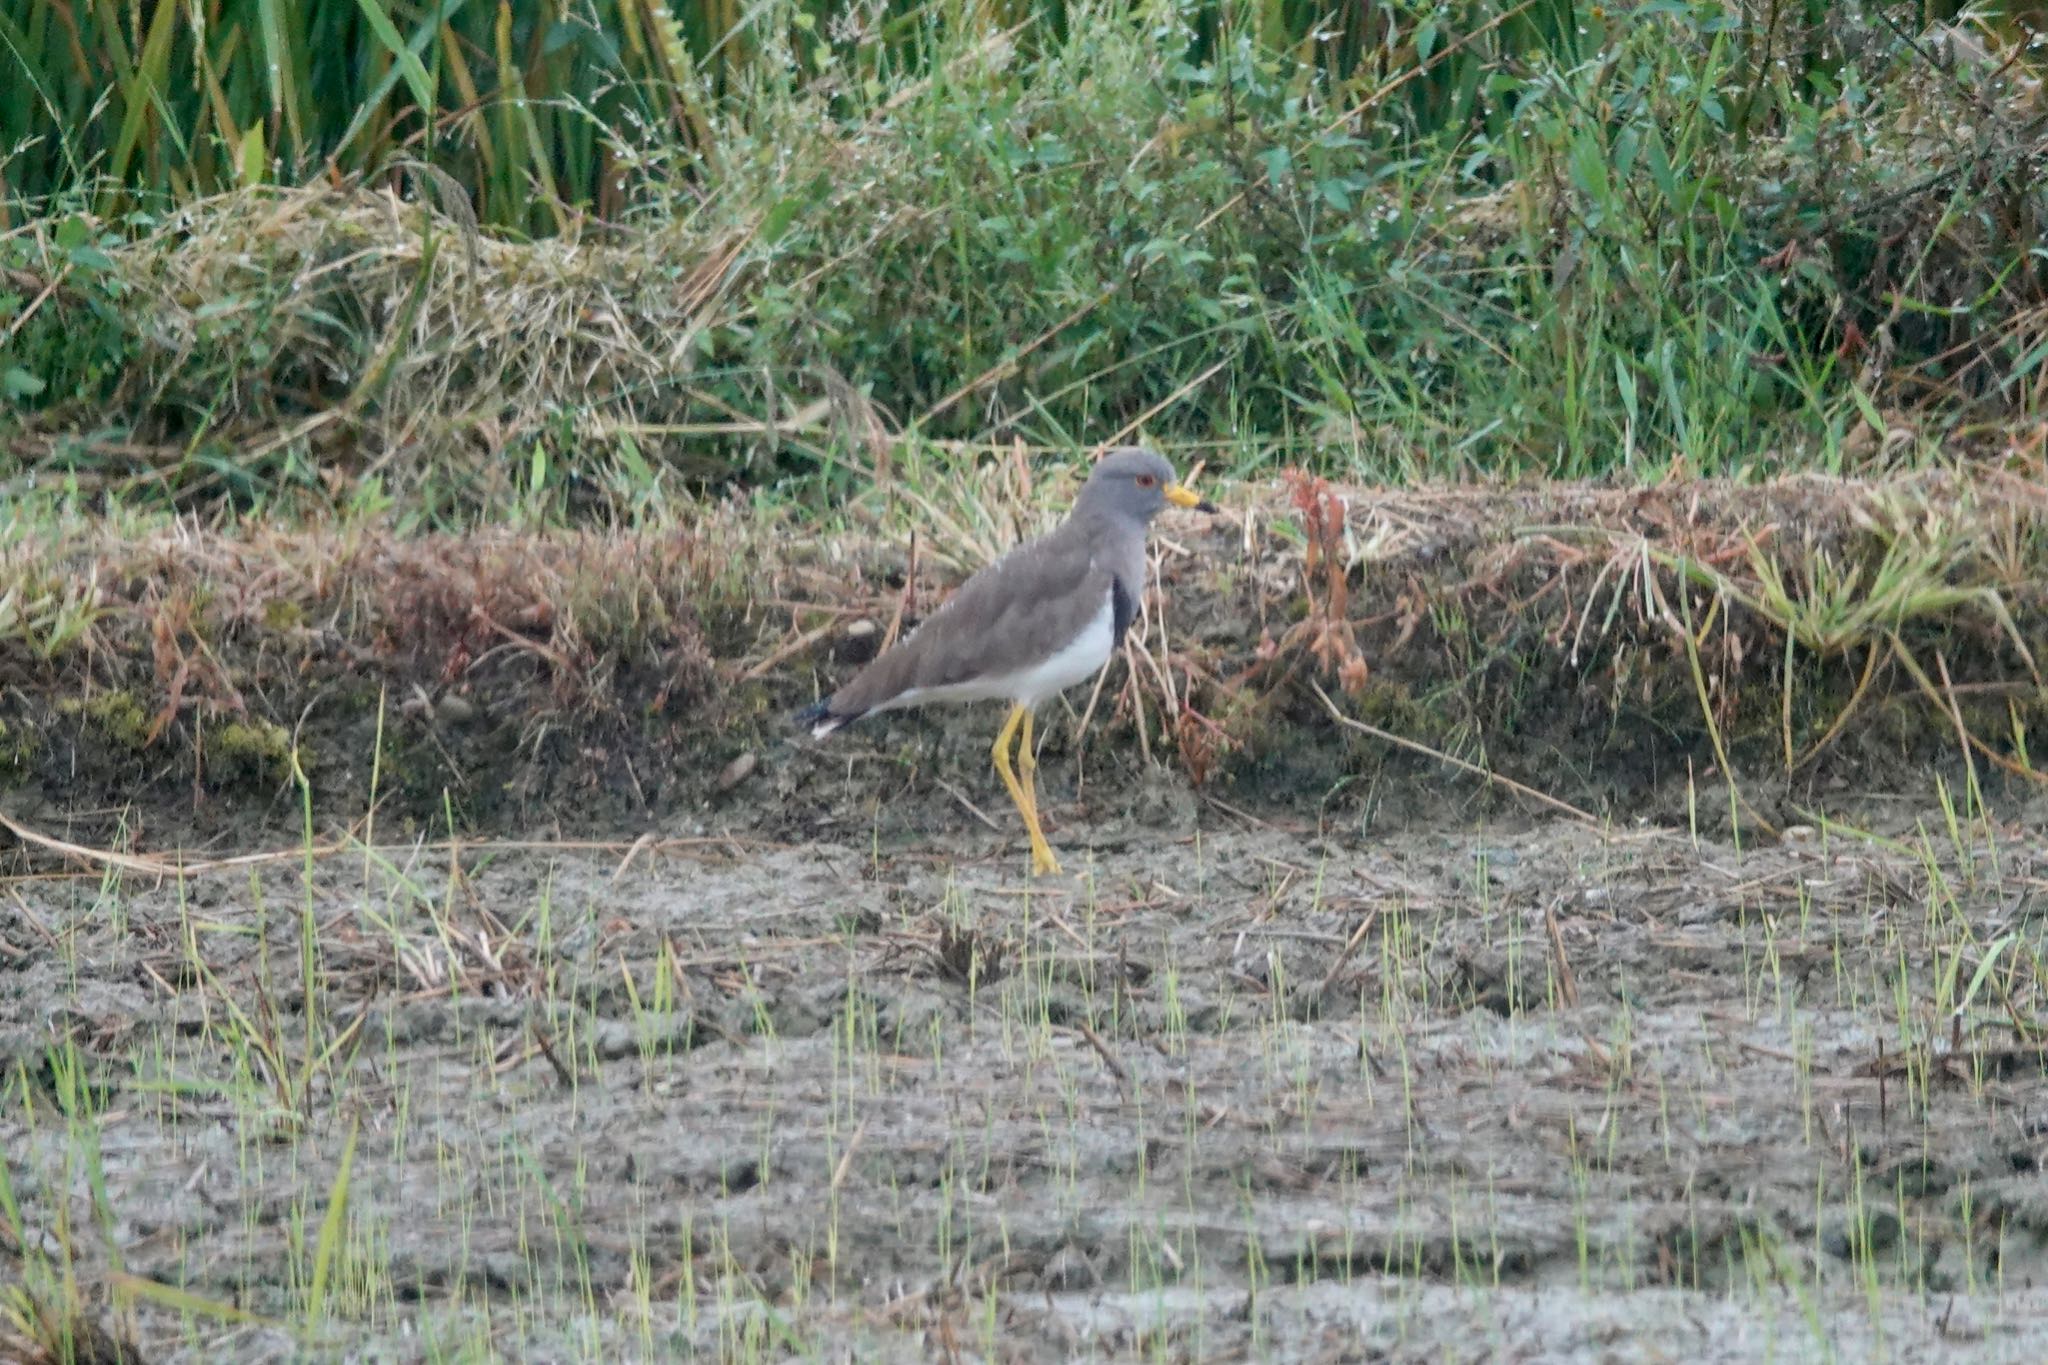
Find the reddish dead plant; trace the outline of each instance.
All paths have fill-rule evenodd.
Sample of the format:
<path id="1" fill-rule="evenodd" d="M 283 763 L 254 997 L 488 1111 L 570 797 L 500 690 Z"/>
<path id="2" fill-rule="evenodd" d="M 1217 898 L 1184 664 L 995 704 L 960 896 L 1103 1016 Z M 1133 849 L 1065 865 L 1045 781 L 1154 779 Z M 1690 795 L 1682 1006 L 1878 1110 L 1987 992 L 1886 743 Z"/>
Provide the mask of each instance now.
<path id="1" fill-rule="evenodd" d="M 1335 673 L 1343 689 L 1354 694 L 1363 689 L 1370 671 L 1356 640 L 1349 613 L 1348 563 L 1344 547 L 1346 512 L 1344 501 L 1325 479 L 1291 467 L 1284 474 L 1292 504 L 1300 518 L 1305 537 L 1304 591 L 1309 603 L 1309 613 L 1280 644 L 1281 653 L 1303 640 L 1323 670 Z"/>
<path id="2" fill-rule="evenodd" d="M 143 744 L 152 746 L 188 705 L 196 705 L 202 715 L 247 715 L 247 706 L 214 651 L 205 643 L 195 623 L 199 609 L 193 592 L 179 586 L 165 593 L 151 587 L 142 606 L 149 623 L 152 659 L 157 687 L 166 699 L 145 733 Z"/>
<path id="3" fill-rule="evenodd" d="M 1223 753 L 1235 746 L 1228 732 L 1214 720 L 1195 709 L 1185 698 L 1173 727 L 1174 738 L 1185 770 L 1193 786 L 1202 787 L 1215 769 Z"/>

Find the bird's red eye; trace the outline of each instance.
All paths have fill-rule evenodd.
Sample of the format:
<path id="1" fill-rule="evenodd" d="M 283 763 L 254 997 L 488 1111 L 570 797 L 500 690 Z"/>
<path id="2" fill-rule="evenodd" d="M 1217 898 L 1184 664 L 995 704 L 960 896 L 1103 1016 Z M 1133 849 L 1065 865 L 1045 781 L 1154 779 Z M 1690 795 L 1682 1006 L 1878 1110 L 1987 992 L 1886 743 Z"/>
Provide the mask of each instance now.
<path id="1" fill-rule="evenodd" d="M 1136 484 L 1142 488 L 1150 488 L 1155 486 L 1157 481 L 1154 475 L 1148 474 L 1140 474 L 1136 476 Z"/>

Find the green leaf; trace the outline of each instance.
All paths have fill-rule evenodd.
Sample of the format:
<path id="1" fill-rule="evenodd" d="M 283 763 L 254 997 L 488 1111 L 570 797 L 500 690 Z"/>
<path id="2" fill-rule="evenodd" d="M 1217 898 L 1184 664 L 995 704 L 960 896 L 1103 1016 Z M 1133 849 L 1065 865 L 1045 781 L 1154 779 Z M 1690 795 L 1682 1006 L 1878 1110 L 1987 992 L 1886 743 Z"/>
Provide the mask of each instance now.
<path id="1" fill-rule="evenodd" d="M 2005 381 L 2001 384 L 2001 388 L 2008 388 L 2017 381 L 2024 378 L 2048 359 L 2048 340 L 2044 340 L 2033 347 L 2019 360 Z"/>
<path id="2" fill-rule="evenodd" d="M 394 64 L 384 72 L 376 85 L 359 105 L 336 145 L 334 153 L 337 157 L 350 146 L 368 123 L 372 115 L 388 95 L 402 73 L 409 73 L 406 65 L 402 62 Z M 437 13 L 423 18 L 408 46 L 408 50 L 416 56 L 466 4 L 466 0 L 444 0 Z M 422 106 L 423 112 L 431 113 L 431 106 Z"/>
<path id="3" fill-rule="evenodd" d="M 69 260 L 75 268 L 91 273 L 103 273 L 112 271 L 116 264 L 107 253 L 96 246 L 87 244 L 72 248 L 67 254 Z"/>
<path id="4" fill-rule="evenodd" d="M 4 392 L 9 399 L 22 399 L 35 397 L 45 391 L 46 383 L 42 378 L 18 366 L 0 372 L 0 392 Z"/>
<path id="5" fill-rule="evenodd" d="M 1888 424 L 1871 398 L 1861 386 L 1852 382 L 1849 386 L 1850 397 L 1865 422 L 1873 432 L 1882 437 L 1888 429 Z"/>
<path id="6" fill-rule="evenodd" d="M 797 196 L 786 196 L 773 205 L 764 218 L 757 235 L 763 244 L 772 246 L 785 234 L 803 206 L 803 200 Z"/>
<path id="7" fill-rule="evenodd" d="M 327 1205 L 314 1249 L 314 1260 L 307 1304 L 307 1324 L 309 1328 L 319 1323 L 326 1314 L 328 1288 L 345 1227 L 345 1219 L 359 1127 L 352 1122 L 328 1197 Z"/>
<path id="8" fill-rule="evenodd" d="M 237 157 L 238 177 L 241 185 L 246 188 L 262 183 L 267 163 L 262 125 L 260 121 L 252 121 L 240 140 Z"/>
<path id="9" fill-rule="evenodd" d="M 265 1326 L 276 1326 L 271 1321 L 221 1300 L 212 1299 L 140 1276 L 117 1271 L 108 1278 L 117 1300 L 143 1299 L 171 1312 L 187 1316 Z"/>
<path id="10" fill-rule="evenodd" d="M 1955 1012 L 1959 1017 L 1972 1006 L 1990 974 L 1999 956 L 2017 940 L 2017 934 L 2009 932 L 1993 942 L 1982 958 L 1961 1000 L 1955 1005 Z"/>
<path id="11" fill-rule="evenodd" d="M 169 62 L 176 29 L 173 22 L 179 7 L 175 5 L 158 5 L 135 69 L 122 86 L 123 117 L 109 163 L 110 177 L 118 182 L 126 177 L 131 156 L 137 147 L 146 114 L 152 107 L 159 107 L 164 91 L 169 88 Z M 168 108 L 163 108 L 163 115 L 167 124 L 170 117 Z"/>
<path id="12" fill-rule="evenodd" d="M 419 109 L 430 119 L 435 109 L 434 91 L 426 70 L 418 55 L 401 36 L 377 0 L 357 0 L 358 6 L 378 39 L 396 60 Z"/>

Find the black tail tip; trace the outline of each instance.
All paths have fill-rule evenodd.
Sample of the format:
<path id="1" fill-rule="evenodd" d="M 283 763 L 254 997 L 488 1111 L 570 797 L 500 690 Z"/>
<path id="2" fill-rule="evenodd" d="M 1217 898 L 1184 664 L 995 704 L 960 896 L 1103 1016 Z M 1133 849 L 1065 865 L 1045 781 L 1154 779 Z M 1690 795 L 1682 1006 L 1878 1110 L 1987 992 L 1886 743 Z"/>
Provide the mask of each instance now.
<path id="1" fill-rule="evenodd" d="M 813 738 L 824 738 L 858 719 L 860 713 L 836 713 L 831 709 L 830 698 L 800 709 L 792 714 L 792 720 L 795 724 L 808 728 Z"/>

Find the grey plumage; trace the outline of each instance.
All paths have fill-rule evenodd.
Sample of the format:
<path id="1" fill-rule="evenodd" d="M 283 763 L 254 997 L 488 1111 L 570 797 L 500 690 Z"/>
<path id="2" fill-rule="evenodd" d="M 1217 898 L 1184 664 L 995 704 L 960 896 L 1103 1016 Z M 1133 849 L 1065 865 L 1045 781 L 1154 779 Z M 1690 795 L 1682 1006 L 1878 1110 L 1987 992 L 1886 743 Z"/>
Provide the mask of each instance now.
<path id="1" fill-rule="evenodd" d="M 1097 463 L 1066 520 L 1047 537 L 1021 545 L 975 575 L 921 625 L 828 698 L 800 715 L 821 738 L 867 713 L 921 700 L 971 700 L 971 696 L 946 696 L 989 680 L 1019 679 L 1096 626 L 1107 602 L 1115 615 L 1112 649 L 1135 613 L 1145 587 L 1145 528 L 1170 499 L 1191 506 L 1197 501 L 1174 484 L 1172 466 L 1161 456 L 1144 448 L 1127 447 L 1112 451 Z M 1021 680 L 1015 693 L 981 692 L 1030 706 L 1045 698 Z"/>

